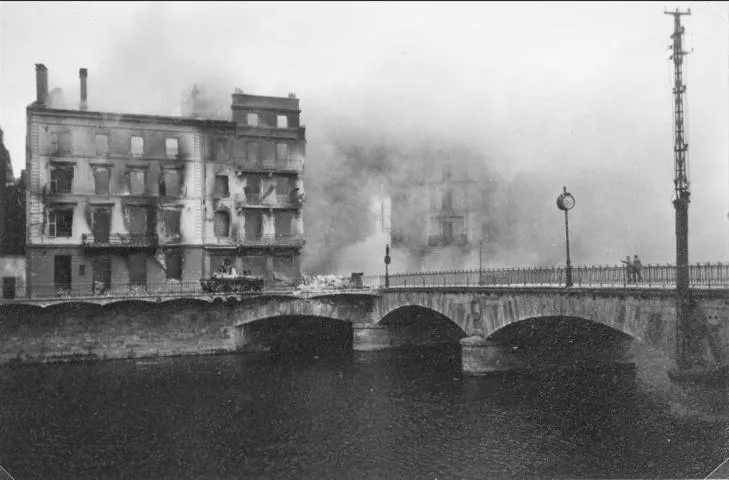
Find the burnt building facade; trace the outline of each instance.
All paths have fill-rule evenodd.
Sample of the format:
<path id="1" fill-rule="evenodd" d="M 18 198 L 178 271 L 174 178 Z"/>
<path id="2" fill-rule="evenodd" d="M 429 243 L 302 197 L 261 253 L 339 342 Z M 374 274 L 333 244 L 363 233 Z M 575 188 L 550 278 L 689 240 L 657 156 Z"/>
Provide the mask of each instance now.
<path id="1" fill-rule="evenodd" d="M 234 254 L 240 271 L 252 271 L 271 279 L 277 278 L 275 258 L 281 250 L 297 258 L 289 262 L 297 266 L 300 244 L 282 246 L 270 224 L 277 221 L 272 210 L 285 209 L 278 204 L 261 207 L 239 197 L 239 182 L 259 172 L 224 162 L 225 151 L 233 152 L 246 131 L 237 122 L 209 121 L 191 117 L 168 117 L 137 114 L 114 114 L 87 110 L 87 71 L 80 69 L 81 96 L 78 110 L 48 108 L 48 74 L 44 65 L 36 65 L 37 99 L 27 109 L 27 274 L 29 295 L 62 295 L 66 293 L 99 295 L 123 292 L 151 294 L 193 289 L 217 267 L 218 253 Z M 267 135 L 266 128 L 260 126 L 248 136 L 260 140 Z M 253 243 L 248 231 L 261 224 L 259 243 Z M 246 229 L 247 210 L 262 211 L 268 216 L 252 217 Z M 275 178 L 276 169 L 261 172 L 264 178 Z M 226 182 L 222 166 L 234 167 Z M 292 129 L 292 134 L 298 137 L 299 129 Z M 287 170 L 286 178 L 295 176 Z M 237 160 L 229 155 L 228 162 Z"/>
<path id="2" fill-rule="evenodd" d="M 301 277 L 300 257 L 304 242 L 302 210 L 304 194 L 302 178 L 305 152 L 305 129 L 300 124 L 299 100 L 292 94 L 285 98 L 248 95 L 238 91 L 233 96 L 232 111 L 233 121 L 212 124 L 206 129 L 205 186 L 204 258 L 206 271 L 215 271 L 218 266 L 228 261 L 239 272 L 265 277 L 267 284 L 294 285 Z"/>

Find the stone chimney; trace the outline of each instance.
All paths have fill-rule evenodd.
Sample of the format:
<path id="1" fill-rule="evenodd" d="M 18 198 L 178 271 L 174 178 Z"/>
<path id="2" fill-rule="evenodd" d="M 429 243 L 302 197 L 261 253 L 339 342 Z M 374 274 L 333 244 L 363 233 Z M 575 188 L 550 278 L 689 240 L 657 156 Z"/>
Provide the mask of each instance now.
<path id="1" fill-rule="evenodd" d="M 80 88 L 80 110 L 88 110 L 87 97 L 87 68 L 79 68 Z"/>
<path id="2" fill-rule="evenodd" d="M 48 77 L 47 68 L 42 64 L 36 64 L 36 76 L 37 96 L 36 103 L 44 106 L 47 104 L 48 98 Z"/>

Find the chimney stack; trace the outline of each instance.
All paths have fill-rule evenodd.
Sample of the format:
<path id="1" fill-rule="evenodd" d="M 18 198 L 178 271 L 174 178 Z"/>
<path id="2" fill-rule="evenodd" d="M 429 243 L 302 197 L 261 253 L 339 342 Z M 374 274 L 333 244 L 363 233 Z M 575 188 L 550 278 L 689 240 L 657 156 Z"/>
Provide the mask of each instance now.
<path id="1" fill-rule="evenodd" d="M 87 110 L 88 106 L 87 101 L 87 68 L 79 68 L 80 88 L 80 110 Z"/>
<path id="2" fill-rule="evenodd" d="M 48 95 L 48 79 L 47 68 L 42 64 L 36 64 L 36 75 L 37 97 L 36 103 L 43 106 L 47 105 Z"/>

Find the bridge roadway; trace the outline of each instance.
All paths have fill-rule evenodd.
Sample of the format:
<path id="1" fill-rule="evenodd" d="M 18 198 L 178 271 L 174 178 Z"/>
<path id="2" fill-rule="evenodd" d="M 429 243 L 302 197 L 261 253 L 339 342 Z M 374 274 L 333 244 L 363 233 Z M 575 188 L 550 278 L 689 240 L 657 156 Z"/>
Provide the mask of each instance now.
<path id="1" fill-rule="evenodd" d="M 526 359 L 509 344 L 520 328 L 553 325 L 554 319 L 567 319 L 575 325 L 603 326 L 602 339 L 582 352 L 599 362 L 625 362 L 626 345 L 635 340 L 648 343 L 675 357 L 677 336 L 685 333 L 676 331 L 675 291 L 667 275 L 663 282 L 655 281 L 624 285 L 620 275 L 612 275 L 611 282 L 588 283 L 582 278 L 579 285 L 567 288 L 557 282 L 545 285 L 544 278 L 532 284 L 524 271 L 510 270 L 514 276 L 501 284 L 493 273 L 489 283 L 485 285 L 483 273 L 476 271 L 475 282 L 471 282 L 470 272 L 456 272 L 395 276 L 387 289 L 379 277 L 363 288 L 313 291 L 272 290 L 241 295 L 180 292 L 173 294 L 4 300 L 0 308 L 35 306 L 49 311 L 46 325 L 60 321 L 53 329 L 56 333 L 80 322 L 57 320 L 59 304 L 94 305 L 96 313 L 85 313 L 84 318 L 99 318 L 90 323 L 94 328 L 106 321 L 104 310 L 110 308 L 123 319 L 142 318 L 125 333 L 139 339 L 139 330 L 154 328 L 166 321 L 163 335 L 177 338 L 180 318 L 199 317 L 207 320 L 185 328 L 212 331 L 219 328 L 226 340 L 209 334 L 205 341 L 211 351 L 239 351 L 254 347 L 271 340 L 261 335 L 259 327 L 268 320 L 282 317 L 323 318 L 351 324 L 354 350 L 373 350 L 413 345 L 426 345 L 444 341 L 461 343 L 464 372 L 477 373 L 521 368 L 534 359 Z M 692 282 L 692 334 L 696 339 L 697 364 L 727 368 L 729 357 L 729 278 L 721 268 L 720 275 L 706 276 L 699 282 Z M 18 321 L 7 328 L 0 319 L 0 330 L 6 327 L 19 346 L 23 344 L 24 324 L 28 319 L 27 313 L 17 313 Z M 422 318 L 439 318 L 450 330 L 447 336 L 417 322 Z M 93 332 L 79 331 L 88 341 L 82 349 L 90 351 L 101 348 Z M 143 352 L 156 352 L 160 355 L 177 352 L 149 344 Z M 123 310 L 132 304 L 157 305 L 133 312 Z M 50 340 L 43 340 L 37 351 L 48 351 Z M 14 356 L 11 348 L 1 353 L 5 358 Z"/>

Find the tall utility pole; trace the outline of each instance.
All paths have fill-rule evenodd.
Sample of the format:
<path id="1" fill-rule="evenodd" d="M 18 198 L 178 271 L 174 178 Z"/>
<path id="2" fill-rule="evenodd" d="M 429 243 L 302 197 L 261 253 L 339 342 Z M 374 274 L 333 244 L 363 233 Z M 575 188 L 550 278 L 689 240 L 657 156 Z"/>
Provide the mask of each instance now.
<path id="1" fill-rule="evenodd" d="M 690 199 L 689 183 L 687 172 L 687 155 L 688 145 L 685 141 L 684 118 L 684 95 L 686 88 L 683 82 L 683 57 L 688 53 L 683 50 L 683 34 L 685 29 L 681 24 L 681 16 L 691 14 L 690 9 L 684 13 L 677 9 L 673 12 L 663 12 L 674 17 L 674 31 L 672 35 L 672 54 L 670 58 L 674 64 L 673 110 L 674 114 L 674 192 L 675 196 L 673 203 L 675 209 L 676 241 L 676 292 L 677 296 L 676 353 L 677 364 L 679 368 L 690 368 L 692 363 L 691 347 L 690 310 L 688 241 L 688 210 Z"/>

